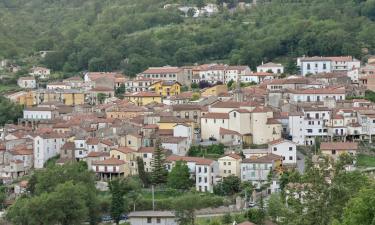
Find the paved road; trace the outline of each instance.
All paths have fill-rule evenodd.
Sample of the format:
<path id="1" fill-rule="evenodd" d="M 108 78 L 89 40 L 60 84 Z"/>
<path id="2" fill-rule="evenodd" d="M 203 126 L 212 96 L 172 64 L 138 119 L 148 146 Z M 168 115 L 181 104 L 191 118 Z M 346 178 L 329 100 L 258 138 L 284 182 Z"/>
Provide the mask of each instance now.
<path id="1" fill-rule="evenodd" d="M 303 174 L 305 169 L 305 154 L 304 156 L 301 152 L 297 151 L 297 168 L 300 173 Z"/>

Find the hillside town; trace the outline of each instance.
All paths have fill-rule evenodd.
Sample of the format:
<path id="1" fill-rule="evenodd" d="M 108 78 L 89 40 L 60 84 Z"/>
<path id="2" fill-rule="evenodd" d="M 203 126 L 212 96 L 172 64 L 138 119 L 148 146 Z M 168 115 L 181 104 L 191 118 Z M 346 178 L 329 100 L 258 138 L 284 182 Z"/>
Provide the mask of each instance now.
<path id="1" fill-rule="evenodd" d="M 247 65 L 230 65 L 215 63 L 177 67 L 173 66 L 151 67 L 131 78 L 120 72 L 87 72 L 63 79 L 56 80 L 51 77 L 53 71 L 48 68 L 36 66 L 29 71 L 29 75 L 18 78 L 17 84 L 21 90 L 5 94 L 10 101 L 23 106 L 23 116 L 15 123 L 5 124 L 0 130 L 0 177 L 3 183 L 15 187 L 4 202 L 10 206 L 18 196 L 27 191 L 28 179 L 34 172 L 45 168 L 51 163 L 63 165 L 75 162 L 85 162 L 89 171 L 94 172 L 98 189 L 108 192 L 108 183 L 117 178 L 126 178 L 154 172 L 158 161 L 170 174 L 181 161 L 187 165 L 195 193 L 217 193 L 216 188 L 227 178 L 237 177 L 241 183 L 250 183 L 253 191 L 235 201 L 234 211 L 250 207 L 261 198 L 280 192 L 283 187 L 291 193 L 296 189 L 291 183 L 286 187 L 282 186 L 282 175 L 293 170 L 304 174 L 308 158 L 317 167 L 326 159 L 335 164 L 344 154 L 353 158 L 343 166 L 348 171 L 358 170 L 373 175 L 375 168 L 359 164 L 361 159 L 375 157 L 371 150 L 375 136 L 375 57 L 371 57 L 364 63 L 351 56 L 315 57 L 302 56 L 295 61 L 299 74 L 285 74 L 285 65 L 275 62 L 263 62 L 253 70 Z M 130 224 L 159 224 L 162 218 L 164 224 L 176 224 L 173 211 L 135 211 L 128 214 Z M 3 62 L 2 67 L 14 67 Z M 238 225 L 253 224 L 248 221 Z"/>

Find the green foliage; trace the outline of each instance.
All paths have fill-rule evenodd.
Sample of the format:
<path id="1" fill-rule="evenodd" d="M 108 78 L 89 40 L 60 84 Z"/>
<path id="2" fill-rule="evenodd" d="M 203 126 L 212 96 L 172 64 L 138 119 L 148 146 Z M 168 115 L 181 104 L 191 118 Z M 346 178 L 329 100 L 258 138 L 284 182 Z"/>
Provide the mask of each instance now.
<path id="1" fill-rule="evenodd" d="M 185 190 L 187 190 L 192 186 L 193 182 L 190 178 L 190 174 L 188 166 L 184 162 L 180 161 L 177 161 L 175 165 L 172 169 L 168 176 L 168 181 L 167 183 L 170 188 Z"/>
<path id="2" fill-rule="evenodd" d="M 188 225 L 195 224 L 195 210 L 196 210 L 208 207 L 216 206 L 221 203 L 222 204 L 221 200 L 217 198 L 211 198 L 207 196 L 202 196 L 189 194 L 175 200 L 172 207 L 175 211 L 175 214 L 180 225 Z"/>
<path id="3" fill-rule="evenodd" d="M 194 89 L 198 89 L 199 87 L 200 86 L 196 83 L 191 83 L 191 88 Z"/>
<path id="4" fill-rule="evenodd" d="M 165 167 L 165 156 L 163 150 L 162 151 L 160 140 L 157 140 L 157 142 L 155 146 L 154 156 L 152 160 L 152 170 L 151 177 L 152 183 L 157 185 L 166 183 L 167 181 L 168 172 Z"/>
<path id="5" fill-rule="evenodd" d="M 268 204 L 267 212 L 271 219 L 276 222 L 278 218 L 286 214 L 285 213 L 286 208 L 282 200 L 280 195 L 276 193 L 277 194 L 272 194 L 269 199 Z"/>
<path id="6" fill-rule="evenodd" d="M 252 208 L 253 209 L 249 209 L 246 214 L 249 221 L 253 222 L 253 223 L 261 225 L 264 224 L 264 221 L 266 217 L 265 213 L 262 209 Z"/>
<path id="7" fill-rule="evenodd" d="M 4 125 L 6 123 L 12 123 L 18 121 L 16 120 L 22 116 L 22 106 L 13 103 L 6 98 L 4 96 L 0 95 L 0 126 Z"/>
<path id="8" fill-rule="evenodd" d="M 233 222 L 232 217 L 230 213 L 226 213 L 222 218 L 222 223 L 225 224 L 229 224 Z"/>
<path id="9" fill-rule="evenodd" d="M 124 93 L 125 95 L 126 87 L 125 89 L 125 84 L 121 84 L 120 87 L 116 88 L 115 93 L 116 97 L 123 98 Z"/>
<path id="10" fill-rule="evenodd" d="M 111 210 L 110 208 L 111 215 L 116 224 L 119 224 L 119 222 L 121 218 L 122 213 L 124 213 L 125 209 L 124 195 L 125 195 L 123 180 L 118 179 L 114 179 L 109 183 L 109 187 L 111 195 Z"/>
<path id="11" fill-rule="evenodd" d="M 230 196 L 235 194 L 241 191 L 241 181 L 239 177 L 232 175 L 231 175 L 227 177 L 222 178 L 224 179 L 216 184 L 214 188 L 214 193 L 220 195 L 226 195 Z"/>
<path id="12" fill-rule="evenodd" d="M 34 172 L 29 181 L 28 188 L 29 194 L 25 200 L 21 200 L 22 198 L 16 201 L 16 206 L 13 212 L 8 215 L 9 221 L 17 220 L 16 224 L 24 224 L 20 222 L 24 219 L 36 220 L 35 224 L 46 224 L 65 223 L 64 221 L 60 222 L 55 220 L 61 218 L 62 221 L 68 216 L 75 220 L 87 219 L 92 225 L 98 223 L 98 202 L 95 184 L 94 174 L 87 170 L 87 165 L 84 163 L 72 163 L 62 166 L 57 165 L 51 166 L 47 169 L 39 170 Z M 80 207 L 81 203 L 73 202 L 69 202 L 71 198 L 66 198 L 66 202 L 60 200 L 56 200 L 59 205 L 55 206 L 50 206 L 51 198 L 59 197 L 61 191 L 63 195 L 69 195 L 65 193 L 70 191 L 73 193 L 78 193 L 82 198 L 85 205 L 82 209 Z M 77 219 L 75 215 L 67 215 L 72 212 L 60 210 L 60 208 L 69 207 L 76 204 L 78 212 L 87 210 L 87 213 L 83 213 L 83 218 L 79 218 Z M 44 222 L 38 223 L 39 219 L 34 217 L 40 214 L 45 210 L 54 209 L 50 207 L 56 207 L 55 212 L 46 213 L 45 217 L 42 218 Z M 23 210 L 29 210 L 25 215 L 21 216 L 17 214 L 25 211 Z M 52 213 L 60 213 L 62 215 L 52 215 Z M 33 207 L 34 204 L 39 206 L 37 207 Z M 81 197 L 76 199 L 80 201 Z"/>
<path id="13" fill-rule="evenodd" d="M 342 225 L 357 225 L 374 224 L 375 220 L 374 210 L 375 208 L 375 198 L 374 194 L 375 188 L 374 182 L 372 185 L 367 187 L 363 187 L 355 197 L 354 197 L 348 202 L 343 214 L 343 220 Z"/>
<path id="14" fill-rule="evenodd" d="M 89 210 L 86 204 L 86 187 L 82 184 L 73 184 L 72 181 L 57 185 L 54 191 L 29 198 L 21 198 L 13 205 L 9 209 L 6 215 L 8 220 L 17 225 L 22 225 L 27 224 L 34 225 L 62 224 L 60 225 L 81 224 L 87 217 Z"/>
<path id="15" fill-rule="evenodd" d="M 103 93 L 98 93 L 97 95 L 97 99 L 99 104 L 103 104 L 105 100 L 107 97 L 107 95 Z"/>
<path id="16" fill-rule="evenodd" d="M 140 179 L 142 182 L 144 187 L 148 187 L 150 185 L 151 181 L 150 174 L 145 172 L 144 166 L 144 162 L 142 158 L 141 157 L 137 157 L 138 174 Z"/>
<path id="17" fill-rule="evenodd" d="M 188 156 L 203 157 L 209 155 L 215 155 L 219 156 L 223 155 L 225 150 L 224 149 L 225 146 L 222 144 L 215 144 L 205 147 L 200 145 L 196 146 L 191 146 L 188 152 Z"/>
<path id="18" fill-rule="evenodd" d="M 375 167 L 375 157 L 362 154 L 358 154 L 357 156 L 357 160 L 356 165 L 362 167 Z"/>

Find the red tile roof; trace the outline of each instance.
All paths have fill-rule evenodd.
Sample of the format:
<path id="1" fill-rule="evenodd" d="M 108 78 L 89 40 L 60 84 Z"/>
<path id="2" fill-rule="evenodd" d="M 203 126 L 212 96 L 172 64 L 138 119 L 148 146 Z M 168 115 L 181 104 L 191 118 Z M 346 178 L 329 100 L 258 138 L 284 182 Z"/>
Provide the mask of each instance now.
<path id="1" fill-rule="evenodd" d="M 282 160 L 282 157 L 278 155 L 272 154 L 272 153 L 255 159 L 246 158 L 248 159 L 243 159 L 243 163 L 271 163 L 277 160 Z"/>
<path id="2" fill-rule="evenodd" d="M 220 135 L 237 135 L 242 136 L 241 134 L 236 131 L 227 129 L 220 127 L 219 132 Z"/>
<path id="3" fill-rule="evenodd" d="M 204 158 L 196 157 L 180 156 L 174 155 L 170 155 L 172 156 L 167 157 L 166 161 L 169 162 L 183 161 L 190 162 L 194 162 L 198 165 L 210 165 L 215 161 L 213 160 Z"/>
<path id="4" fill-rule="evenodd" d="M 207 113 L 200 118 L 204 118 L 217 119 L 229 119 L 229 114 L 227 113 L 215 113 L 209 112 L 211 113 Z"/>
<path id="5" fill-rule="evenodd" d="M 92 152 L 88 153 L 87 157 L 108 157 L 111 155 L 107 152 Z"/>
<path id="6" fill-rule="evenodd" d="M 322 142 L 320 146 L 320 149 L 323 150 L 357 150 L 358 148 L 358 143 L 356 142 Z"/>
<path id="7" fill-rule="evenodd" d="M 128 147 L 126 147 L 122 146 L 116 149 L 112 149 L 115 150 L 119 151 L 125 154 L 133 153 L 136 152 L 132 149 Z"/>
<path id="8" fill-rule="evenodd" d="M 117 159 L 118 158 L 108 158 L 110 159 L 106 159 L 101 161 L 97 161 L 92 163 L 94 165 L 122 165 L 126 163 L 125 161 Z"/>
<path id="9" fill-rule="evenodd" d="M 154 92 L 133 92 L 135 93 L 126 94 L 125 97 L 161 97 L 160 95 Z"/>
<path id="10" fill-rule="evenodd" d="M 167 66 L 163 67 L 151 67 L 141 73 L 144 74 L 165 74 L 174 73 L 178 73 L 183 71 L 182 69 L 177 67 L 172 67 Z"/>

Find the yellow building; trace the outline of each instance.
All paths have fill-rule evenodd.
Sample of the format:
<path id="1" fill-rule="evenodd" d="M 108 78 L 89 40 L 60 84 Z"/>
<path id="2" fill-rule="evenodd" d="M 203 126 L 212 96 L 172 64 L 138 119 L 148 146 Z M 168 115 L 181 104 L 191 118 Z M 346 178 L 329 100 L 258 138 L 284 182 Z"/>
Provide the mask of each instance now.
<path id="1" fill-rule="evenodd" d="M 202 91 L 201 95 L 202 97 L 217 96 L 223 93 L 227 93 L 228 91 L 227 86 L 225 85 L 215 85 L 215 86 L 207 88 L 203 90 Z"/>
<path id="2" fill-rule="evenodd" d="M 125 169 L 125 174 L 134 175 L 138 174 L 136 161 L 137 153 L 132 149 L 128 147 L 119 147 L 116 149 L 112 149 L 110 152 L 110 156 L 111 158 L 115 158 L 119 160 L 124 160 L 122 161 L 126 162 Z"/>
<path id="3" fill-rule="evenodd" d="M 127 105 L 119 107 L 115 107 L 106 111 L 106 118 L 115 118 L 124 120 L 129 119 L 145 114 L 146 111 L 147 113 L 147 109 L 143 107 L 136 106 L 132 104 L 127 104 Z"/>
<path id="4" fill-rule="evenodd" d="M 241 165 L 242 157 L 236 154 L 230 154 L 228 155 L 227 155 L 218 159 L 219 167 L 219 174 L 222 178 L 225 177 L 232 175 L 239 177 L 241 177 Z"/>
<path id="5" fill-rule="evenodd" d="M 134 92 L 136 93 L 132 93 L 125 95 L 124 99 L 128 100 L 134 104 L 138 106 L 141 106 L 149 104 L 154 102 L 159 103 L 163 102 L 162 101 L 162 96 L 154 92 Z"/>
<path id="6" fill-rule="evenodd" d="M 81 105 L 85 103 L 85 97 L 84 93 L 63 93 L 63 102 L 64 104 L 69 106 L 76 105 Z"/>
<path id="7" fill-rule="evenodd" d="M 35 105 L 36 103 L 36 96 L 34 91 L 30 91 L 25 93 L 24 93 L 21 95 L 17 97 L 16 102 L 18 102 L 18 103 L 27 107 L 30 107 Z"/>
<path id="8" fill-rule="evenodd" d="M 356 155 L 358 148 L 358 143 L 356 142 L 322 142 L 320 146 L 320 149 L 323 155 L 326 155 L 336 160 L 337 159 L 338 159 L 341 154 L 346 154 L 354 156 Z"/>
<path id="9" fill-rule="evenodd" d="M 181 86 L 182 86 L 179 82 L 173 81 L 158 81 L 149 86 L 149 90 L 155 91 L 157 93 L 164 97 L 177 95 L 181 93 Z"/>

